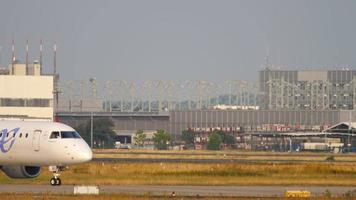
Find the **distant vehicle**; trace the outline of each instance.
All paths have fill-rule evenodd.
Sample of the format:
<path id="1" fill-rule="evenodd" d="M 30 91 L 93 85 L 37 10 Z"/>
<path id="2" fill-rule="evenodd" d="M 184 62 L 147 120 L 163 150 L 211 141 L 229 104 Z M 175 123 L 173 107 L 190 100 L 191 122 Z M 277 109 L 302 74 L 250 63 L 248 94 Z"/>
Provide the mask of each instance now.
<path id="1" fill-rule="evenodd" d="M 122 145 L 124 146 L 119 147 L 119 149 L 131 149 L 131 146 L 127 145 Z"/>
<path id="2" fill-rule="evenodd" d="M 305 142 L 307 143 L 303 143 L 303 150 L 308 151 L 334 151 L 336 153 L 340 151 L 343 148 L 344 144 L 342 143 L 329 143 L 311 142 Z"/>
<path id="3" fill-rule="evenodd" d="M 87 144 L 73 128 L 63 124 L 54 122 L 36 121 L 10 120 L 0 120 L 0 166 L 2 171 L 11 178 L 33 178 L 39 176 L 41 172 L 41 166 L 49 166 L 49 170 L 53 173 L 53 178 L 49 179 L 52 186 L 61 185 L 61 181 L 59 172 L 63 171 L 68 165 L 77 164 L 90 161 L 92 158 L 92 152 L 90 148 Z"/>
<path id="4" fill-rule="evenodd" d="M 118 149 L 131 149 L 131 145 L 127 144 L 121 144 L 121 142 L 115 142 L 115 148 Z"/>

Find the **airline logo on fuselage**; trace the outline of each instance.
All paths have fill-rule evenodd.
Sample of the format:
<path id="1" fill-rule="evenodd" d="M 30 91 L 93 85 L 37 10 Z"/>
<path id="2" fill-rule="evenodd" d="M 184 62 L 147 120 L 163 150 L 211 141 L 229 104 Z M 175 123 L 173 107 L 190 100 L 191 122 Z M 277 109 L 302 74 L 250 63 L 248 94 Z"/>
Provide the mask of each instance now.
<path id="1" fill-rule="evenodd" d="M 0 139 L 0 149 L 2 153 L 6 153 L 10 151 L 15 142 L 17 132 L 18 132 L 20 128 L 16 128 L 14 129 L 9 131 L 8 129 L 4 129 L 0 131 L 1 135 L 2 135 Z"/>

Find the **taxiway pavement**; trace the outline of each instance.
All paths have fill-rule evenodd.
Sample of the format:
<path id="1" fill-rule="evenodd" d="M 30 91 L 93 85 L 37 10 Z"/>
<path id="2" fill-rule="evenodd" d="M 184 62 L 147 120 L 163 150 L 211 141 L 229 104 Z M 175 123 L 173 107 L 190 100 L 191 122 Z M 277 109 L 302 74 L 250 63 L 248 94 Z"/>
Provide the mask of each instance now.
<path id="1" fill-rule="evenodd" d="M 124 185 L 100 185 L 99 188 L 101 194 L 125 194 L 142 195 L 146 194 L 153 195 L 169 195 L 174 192 L 177 196 L 222 196 L 245 197 L 264 197 L 283 196 L 287 190 L 306 190 L 311 192 L 313 196 L 320 196 L 328 190 L 332 195 L 342 195 L 349 191 L 354 191 L 356 187 L 342 186 L 171 186 L 149 185 L 132 185 L 128 186 Z M 31 193 L 38 194 L 42 193 L 65 194 L 73 194 L 74 189 L 74 185 L 51 186 L 49 185 L 28 185 L 4 184 L 0 186 L 0 193 Z"/>

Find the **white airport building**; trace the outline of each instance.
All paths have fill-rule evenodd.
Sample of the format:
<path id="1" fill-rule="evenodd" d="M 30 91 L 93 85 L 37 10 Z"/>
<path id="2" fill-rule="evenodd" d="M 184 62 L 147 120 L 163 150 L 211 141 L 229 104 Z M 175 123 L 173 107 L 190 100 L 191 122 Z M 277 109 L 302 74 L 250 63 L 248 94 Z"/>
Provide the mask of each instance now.
<path id="1" fill-rule="evenodd" d="M 15 62 L 9 66 L 9 70 L 3 69 L 0 74 L 0 118 L 10 117 L 17 118 L 25 118 L 46 119 L 53 120 L 53 82 L 54 77 L 51 75 L 42 75 L 41 70 L 41 65 L 36 61 L 32 64 L 20 64 Z"/>

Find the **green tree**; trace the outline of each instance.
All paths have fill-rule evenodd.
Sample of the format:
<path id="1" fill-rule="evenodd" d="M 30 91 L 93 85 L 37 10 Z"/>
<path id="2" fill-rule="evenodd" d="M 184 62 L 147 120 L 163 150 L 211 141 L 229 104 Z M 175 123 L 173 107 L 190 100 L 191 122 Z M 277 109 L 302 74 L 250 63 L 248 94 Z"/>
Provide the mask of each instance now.
<path id="1" fill-rule="evenodd" d="M 144 146 L 144 143 L 146 139 L 146 134 L 142 131 L 144 130 L 139 129 L 141 130 L 137 130 L 137 132 L 136 132 L 134 137 L 135 143 L 135 145 L 142 147 Z"/>
<path id="2" fill-rule="evenodd" d="M 165 130 L 161 129 L 159 129 L 155 134 L 154 132 L 153 140 L 155 148 L 159 150 L 167 150 L 168 148 L 168 144 L 170 140 L 170 136 Z"/>
<path id="3" fill-rule="evenodd" d="M 194 145 L 194 133 L 190 131 L 186 130 L 182 132 L 181 138 L 185 143 L 188 146 L 186 147 L 192 148 Z"/>
<path id="4" fill-rule="evenodd" d="M 233 148 L 233 147 L 236 142 L 235 136 L 234 138 L 231 134 L 224 133 L 222 134 L 221 135 L 222 139 L 222 143 L 223 143 L 225 147 L 232 148 Z"/>
<path id="5" fill-rule="evenodd" d="M 234 138 L 232 135 L 225 133 L 223 133 L 222 136 L 222 143 L 227 144 L 225 145 L 230 145 L 230 146 L 235 144 L 236 142 L 235 136 Z"/>
<path id="6" fill-rule="evenodd" d="M 222 143 L 230 146 L 234 145 L 236 142 L 236 140 L 234 136 L 230 134 L 223 132 L 225 131 L 219 130 L 215 130 L 214 133 L 216 133 L 220 135 L 222 140 Z"/>
<path id="7" fill-rule="evenodd" d="M 217 132 L 213 132 L 209 137 L 209 141 L 207 145 L 207 149 L 210 150 L 220 150 L 222 141 L 221 135 L 218 133 Z"/>
<path id="8" fill-rule="evenodd" d="M 114 128 L 114 124 L 110 118 L 102 117 L 95 117 L 93 121 L 93 140 L 102 144 L 104 144 L 103 148 L 114 148 L 114 146 L 115 138 L 116 134 L 113 129 Z M 85 141 L 89 144 L 90 144 L 90 119 L 86 122 L 78 125 L 79 126 L 74 127 L 80 134 Z"/>

